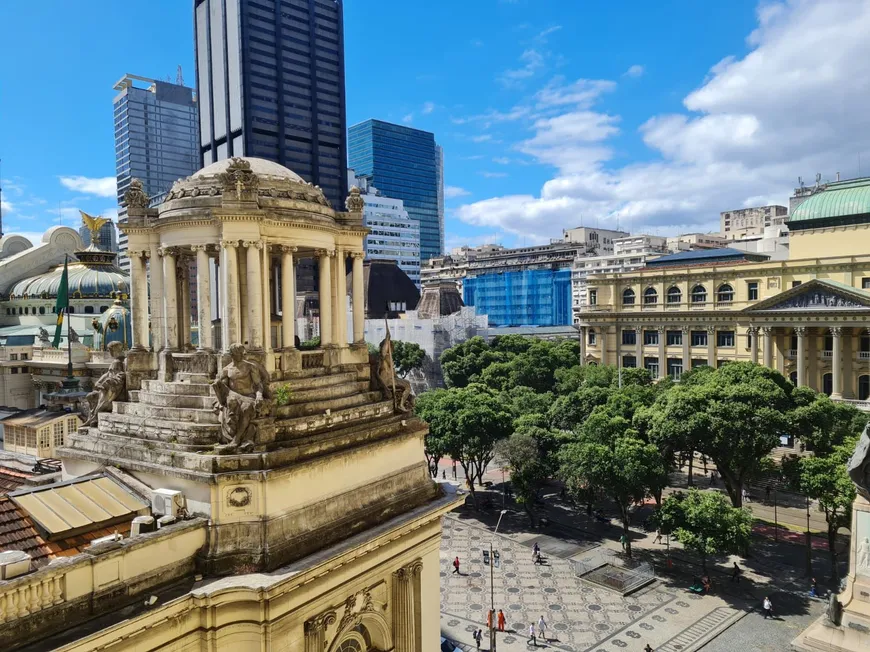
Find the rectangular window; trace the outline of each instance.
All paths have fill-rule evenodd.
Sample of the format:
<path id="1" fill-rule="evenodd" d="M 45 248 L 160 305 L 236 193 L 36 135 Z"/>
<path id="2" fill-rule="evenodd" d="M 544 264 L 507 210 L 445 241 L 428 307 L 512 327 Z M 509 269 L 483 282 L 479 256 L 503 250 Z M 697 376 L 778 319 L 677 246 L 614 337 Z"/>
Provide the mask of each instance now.
<path id="1" fill-rule="evenodd" d="M 668 359 L 667 364 L 667 372 L 669 376 L 675 380 L 678 380 L 683 371 L 683 364 L 681 359 Z"/>
<path id="2" fill-rule="evenodd" d="M 682 331 L 673 331 L 669 330 L 667 333 L 667 345 L 672 346 L 678 345 L 682 345 Z"/>
<path id="3" fill-rule="evenodd" d="M 653 378 L 657 378 L 659 374 L 659 363 L 658 358 L 652 357 L 645 357 L 644 360 L 644 366 L 650 373 Z"/>
<path id="4" fill-rule="evenodd" d="M 622 345 L 635 345 L 637 342 L 637 335 L 636 330 L 632 329 L 627 329 L 622 331 Z"/>
<path id="5" fill-rule="evenodd" d="M 870 277 L 863 277 L 862 280 L 861 285 L 862 289 L 870 289 Z"/>
<path id="6" fill-rule="evenodd" d="M 644 345 L 657 345 L 659 342 L 659 335 L 658 331 L 650 330 L 646 330 L 644 333 Z"/>
<path id="7" fill-rule="evenodd" d="M 589 305 L 592 306 L 596 306 L 597 304 L 597 290 L 589 290 L 588 293 L 589 301 Z"/>
<path id="8" fill-rule="evenodd" d="M 734 331 L 718 331 L 717 336 L 717 346 L 722 347 L 735 347 L 735 335 Z"/>
<path id="9" fill-rule="evenodd" d="M 707 361 L 703 359 L 692 359 L 691 361 L 691 365 L 692 369 L 699 368 L 697 367 L 707 366 Z"/>
<path id="10" fill-rule="evenodd" d="M 758 282 L 747 282 L 748 294 L 748 300 L 753 301 L 758 300 Z"/>
<path id="11" fill-rule="evenodd" d="M 792 288 L 800 286 L 802 283 L 802 281 L 796 280 L 794 281 L 792 281 Z"/>
<path id="12" fill-rule="evenodd" d="M 596 332 L 592 329 L 590 329 L 588 333 L 588 343 L 591 347 L 592 346 L 596 345 L 597 339 Z"/>
<path id="13" fill-rule="evenodd" d="M 53 425 L 53 444 L 55 448 L 62 447 L 64 444 L 64 424 L 63 420 L 57 420 Z"/>
<path id="14" fill-rule="evenodd" d="M 14 374 L 18 374 L 19 372 L 18 367 L 11 367 L 11 373 Z"/>
<path id="15" fill-rule="evenodd" d="M 623 368 L 637 368 L 637 360 L 635 356 L 623 356 L 622 360 L 622 364 Z"/>
<path id="16" fill-rule="evenodd" d="M 860 339 L 860 352 L 870 352 L 870 336 L 862 336 Z"/>
<path id="17" fill-rule="evenodd" d="M 22 353 L 21 356 L 21 360 L 28 360 L 28 354 L 26 353 Z"/>
<path id="18" fill-rule="evenodd" d="M 13 361 L 17 361 L 18 359 L 18 354 L 14 353 L 10 353 L 9 358 L 9 359 Z"/>
<path id="19" fill-rule="evenodd" d="M 698 347 L 707 346 L 707 331 L 691 331 L 691 346 Z"/>

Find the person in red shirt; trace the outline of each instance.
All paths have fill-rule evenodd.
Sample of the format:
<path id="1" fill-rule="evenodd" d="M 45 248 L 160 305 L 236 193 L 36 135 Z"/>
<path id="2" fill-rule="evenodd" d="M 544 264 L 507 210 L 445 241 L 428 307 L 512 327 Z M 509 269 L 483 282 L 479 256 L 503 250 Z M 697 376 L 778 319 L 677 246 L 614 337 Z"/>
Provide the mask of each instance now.
<path id="1" fill-rule="evenodd" d="M 503 611 L 499 608 L 497 619 L 498 626 L 498 630 L 503 632 L 505 627 L 506 620 Z"/>
<path id="2" fill-rule="evenodd" d="M 460 571 L 460 563 L 458 555 L 454 560 L 453 563 L 454 570 L 453 573 L 456 574 L 461 574 Z"/>

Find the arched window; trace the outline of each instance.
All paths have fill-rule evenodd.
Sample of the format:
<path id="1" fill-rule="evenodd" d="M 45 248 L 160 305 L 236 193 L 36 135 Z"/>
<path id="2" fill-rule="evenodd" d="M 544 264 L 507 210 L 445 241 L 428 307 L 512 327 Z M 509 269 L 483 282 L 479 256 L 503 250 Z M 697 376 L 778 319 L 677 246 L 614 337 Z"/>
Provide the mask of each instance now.
<path id="1" fill-rule="evenodd" d="M 644 305 L 653 305 L 657 303 L 657 292 L 654 288 L 650 287 L 644 291 Z"/>
<path id="2" fill-rule="evenodd" d="M 870 399 L 870 375 L 861 375 L 858 379 L 858 399 L 864 401 Z"/>
<path id="3" fill-rule="evenodd" d="M 833 393 L 833 375 L 830 373 L 825 373 L 822 378 L 823 382 L 823 393 L 829 396 Z"/>
<path id="4" fill-rule="evenodd" d="M 100 306 L 100 312 L 101 314 L 107 311 L 108 310 L 108 306 Z"/>
<path id="5" fill-rule="evenodd" d="M 622 298 L 623 305 L 635 305 L 635 293 L 632 289 L 628 288 L 623 291 Z"/>
<path id="6" fill-rule="evenodd" d="M 68 310 L 68 311 L 70 314 L 74 314 L 75 312 L 75 308 L 72 306 L 70 306 Z"/>
<path id="7" fill-rule="evenodd" d="M 706 288 L 702 285 L 696 285 L 691 292 L 691 299 L 692 303 L 705 303 L 707 299 L 707 295 Z"/>
<path id="8" fill-rule="evenodd" d="M 667 290 L 667 303 L 672 304 L 677 304 L 681 302 L 682 295 L 681 291 L 678 287 L 674 286 Z"/>
<path id="9" fill-rule="evenodd" d="M 93 314 L 95 311 L 93 306 L 87 305 L 89 306 L 85 306 L 84 311 L 87 314 Z"/>
<path id="10" fill-rule="evenodd" d="M 732 286 L 728 284 L 723 284 L 718 288 L 717 295 L 717 301 L 720 303 L 729 303 L 733 301 L 734 296 L 734 292 Z"/>
<path id="11" fill-rule="evenodd" d="M 46 307 L 43 306 L 39 307 L 39 313 L 40 315 L 44 315 L 45 313 L 45 308 Z"/>
<path id="12" fill-rule="evenodd" d="M 363 647 L 357 639 L 349 639 L 342 641 L 336 649 L 336 652 L 364 652 Z"/>

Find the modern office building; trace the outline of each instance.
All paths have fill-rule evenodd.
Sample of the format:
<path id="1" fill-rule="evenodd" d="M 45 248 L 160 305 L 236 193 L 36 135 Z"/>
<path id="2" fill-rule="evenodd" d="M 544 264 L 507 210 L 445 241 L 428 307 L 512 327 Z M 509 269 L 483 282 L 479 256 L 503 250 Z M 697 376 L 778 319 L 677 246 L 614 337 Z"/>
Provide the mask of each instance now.
<path id="1" fill-rule="evenodd" d="M 364 204 L 363 219 L 365 224 L 370 230 L 365 242 L 366 259 L 395 261 L 400 269 L 420 288 L 420 228 L 416 220 L 410 218 L 401 200 L 386 197 L 363 177 L 356 177 L 353 170 L 348 170 L 348 185 L 360 188 Z"/>
<path id="2" fill-rule="evenodd" d="M 193 89 L 177 84 L 127 74 L 114 85 L 114 90 L 119 91 L 113 100 L 117 188 L 118 203 L 121 215 L 125 215 L 123 199 L 132 179 L 137 177 L 143 184 L 143 189 L 149 197 L 167 192 L 176 180 L 189 176 L 199 168 L 197 105 Z M 121 234 L 118 240 L 119 265 L 129 274 L 130 264 L 126 254 L 126 234 Z"/>
<path id="3" fill-rule="evenodd" d="M 335 209 L 343 210 L 347 193 L 346 178 L 347 156 L 344 67 L 343 10 L 342 0 L 195 0 L 195 32 L 198 93 L 200 104 L 200 150 L 203 167 L 229 157 L 257 157 L 276 162 L 291 169 L 309 182 L 320 187 Z"/>
<path id="4" fill-rule="evenodd" d="M 785 223 L 789 208 L 779 205 L 768 205 L 759 207 L 754 207 L 728 211 L 720 213 L 720 235 L 729 240 L 733 240 L 748 236 L 762 235 L 765 227 L 779 226 Z"/>
<path id="5" fill-rule="evenodd" d="M 108 221 L 100 228 L 96 244 L 99 249 L 116 253 L 118 252 L 118 245 L 117 228 L 114 222 Z M 88 247 L 92 244 L 91 239 L 91 234 L 87 226 L 82 225 L 79 229 L 79 233 L 85 246 Z"/>
<path id="6" fill-rule="evenodd" d="M 683 252 L 649 261 L 644 268 L 620 274 L 600 274 L 588 278 L 587 294 L 594 295 L 580 313 L 584 362 L 648 368 L 658 377 L 675 376 L 698 365 L 718 366 L 732 360 L 754 361 L 778 370 L 798 384 L 828 393 L 836 400 L 855 402 L 860 409 L 870 409 L 870 337 L 867 330 L 870 304 L 870 178 L 832 183 L 809 197 L 792 212 L 789 221 L 789 259 L 769 260 L 766 253 L 741 251 L 731 248 Z"/>
<path id="7" fill-rule="evenodd" d="M 463 299 L 466 306 L 473 306 L 477 312 L 488 316 L 490 326 L 551 326 L 568 325 L 572 323 L 571 268 L 551 268 L 527 269 L 484 274 L 466 278 L 463 285 Z"/>
<path id="8" fill-rule="evenodd" d="M 442 157 L 433 133 L 371 119 L 350 127 L 349 133 L 349 167 L 353 168 L 359 177 L 365 177 L 386 196 L 401 200 L 410 217 L 420 224 L 420 249 L 422 262 L 442 254 L 444 233 L 443 224 L 443 172 Z"/>

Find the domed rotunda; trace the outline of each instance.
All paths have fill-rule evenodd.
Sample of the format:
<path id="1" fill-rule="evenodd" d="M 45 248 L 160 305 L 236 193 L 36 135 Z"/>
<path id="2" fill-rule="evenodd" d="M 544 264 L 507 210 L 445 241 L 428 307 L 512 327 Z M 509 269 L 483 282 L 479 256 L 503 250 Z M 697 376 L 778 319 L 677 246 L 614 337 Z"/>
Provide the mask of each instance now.
<path id="1" fill-rule="evenodd" d="M 148 349 L 149 311 L 154 351 L 181 352 L 192 350 L 192 325 L 199 324 L 198 348 L 202 351 L 227 351 L 230 344 L 241 343 L 261 358 L 268 370 L 289 370 L 302 364 L 302 355 L 295 347 L 296 264 L 302 259 L 316 259 L 319 271 L 319 318 L 321 349 L 318 357 L 330 365 L 364 356 L 363 266 L 365 229 L 362 218 L 363 201 L 355 187 L 347 200 L 347 212 L 335 212 L 320 188 L 306 182 L 296 173 L 276 163 L 256 158 L 231 158 L 214 163 L 175 183 L 160 206 L 151 209 L 139 183 L 133 184 L 126 197 L 128 216 L 119 226 L 127 234 L 132 273 L 133 348 Z M 352 336 L 347 321 L 347 258 L 352 258 L 352 294 L 354 306 Z M 197 314 L 192 314 L 190 284 L 195 282 Z M 272 328 L 272 315 L 280 315 L 280 327 Z M 194 277 L 178 271 L 196 269 Z"/>

